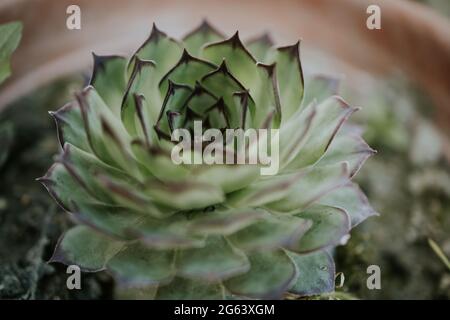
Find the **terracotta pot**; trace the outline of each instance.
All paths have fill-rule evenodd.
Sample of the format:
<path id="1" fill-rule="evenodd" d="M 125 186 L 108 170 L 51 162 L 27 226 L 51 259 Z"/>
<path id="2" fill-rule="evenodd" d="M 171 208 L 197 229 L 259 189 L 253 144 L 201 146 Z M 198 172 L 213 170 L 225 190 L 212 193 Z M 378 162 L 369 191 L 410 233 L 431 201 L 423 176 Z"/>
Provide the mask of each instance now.
<path id="1" fill-rule="evenodd" d="M 122 52 L 127 53 L 141 43 L 146 37 L 154 20 L 161 29 L 179 37 L 206 17 L 219 27 L 230 33 L 238 29 L 243 30 L 244 35 L 257 34 L 270 29 L 275 38 L 285 43 L 303 38 L 304 44 L 316 46 L 357 68 L 382 77 L 401 70 L 409 79 L 425 89 L 434 101 L 437 121 L 446 133 L 450 133 L 450 22 L 444 17 L 421 5 L 409 1 L 377 0 L 229 0 L 225 1 L 203 0 L 62 0 L 4 0 L 0 6 L 0 23 L 13 20 L 24 21 L 24 39 L 13 60 L 13 76 L 0 91 L 0 109 L 18 97 L 61 76 L 86 68 L 91 62 L 91 51 L 101 54 Z M 80 5 L 82 13 L 82 30 L 68 30 L 66 26 L 66 7 L 71 4 Z M 366 29 L 367 7 L 371 4 L 378 4 L 382 11 L 382 30 L 370 30 Z"/>

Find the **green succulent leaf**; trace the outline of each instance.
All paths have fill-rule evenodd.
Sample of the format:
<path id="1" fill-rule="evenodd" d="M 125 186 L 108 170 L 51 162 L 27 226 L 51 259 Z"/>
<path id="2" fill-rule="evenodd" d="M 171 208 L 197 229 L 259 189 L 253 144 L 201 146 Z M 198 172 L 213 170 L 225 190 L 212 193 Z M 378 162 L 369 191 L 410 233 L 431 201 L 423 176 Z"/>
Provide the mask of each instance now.
<path id="1" fill-rule="evenodd" d="M 63 153 L 60 158 L 60 161 L 68 172 L 92 197 L 94 199 L 101 203 L 107 203 L 111 201 L 113 197 L 112 196 L 110 190 L 105 190 L 99 182 L 96 176 L 100 175 L 109 176 L 122 181 L 126 181 L 130 179 L 123 172 L 105 164 L 88 152 L 84 151 L 69 143 L 65 143 L 63 147 Z"/>
<path id="2" fill-rule="evenodd" d="M 260 62 L 267 63 L 273 54 L 272 49 L 274 44 L 269 34 L 266 33 L 258 37 L 250 40 L 246 42 L 246 46 L 255 58 Z"/>
<path id="3" fill-rule="evenodd" d="M 306 81 L 305 94 L 302 104 L 306 108 L 310 103 L 314 101 L 321 102 L 327 98 L 338 94 L 340 81 L 338 78 L 328 76 L 320 75 L 316 75 L 311 77 L 307 83 Z"/>
<path id="4" fill-rule="evenodd" d="M 134 140 L 132 144 L 132 151 L 134 155 L 139 162 L 142 168 L 147 172 L 149 176 L 153 176 L 162 181 L 174 182 L 179 181 L 185 181 L 186 177 L 189 175 L 190 171 L 186 166 L 174 164 L 171 159 L 169 151 L 163 146 L 152 147 L 140 140 Z"/>
<path id="5" fill-rule="evenodd" d="M 174 39 L 169 37 L 163 32 L 158 29 L 154 23 L 149 37 L 137 51 L 131 60 L 128 69 L 129 71 L 133 70 L 134 65 L 136 58 L 140 58 L 142 60 L 151 60 L 157 63 L 156 67 L 157 71 L 156 77 L 160 78 L 169 71 L 179 58 L 182 52 L 182 45 Z"/>
<path id="6" fill-rule="evenodd" d="M 22 24 L 19 22 L 13 22 L 1 25 L 0 26 L 0 84 L 8 77 L 10 76 L 11 72 L 10 61 L 9 61 L 12 54 L 18 46 L 21 38 L 22 30 Z"/>
<path id="7" fill-rule="evenodd" d="M 336 96 L 329 98 L 316 106 L 313 111 L 315 114 L 309 130 L 307 139 L 299 151 L 298 155 L 289 163 L 288 168 L 291 169 L 296 169 L 311 165 L 318 161 L 327 150 L 332 142 L 336 134 L 348 117 L 359 109 L 351 107 L 339 97 Z"/>
<path id="8" fill-rule="evenodd" d="M 140 178 L 140 173 L 137 165 L 133 158 L 131 148 L 131 139 L 123 124 L 112 112 L 104 102 L 93 87 L 88 87 L 77 97 L 80 106 L 88 141 L 93 152 L 100 160 L 112 166 L 126 171 L 132 174 L 135 178 Z"/>
<path id="9" fill-rule="evenodd" d="M 207 284 L 196 281 L 185 279 L 179 278 L 175 278 L 170 285 L 160 287 L 157 292 L 156 299 L 161 300 L 186 300 L 190 299 L 205 300 L 211 300 L 224 299 L 225 294 L 222 284 Z"/>
<path id="10" fill-rule="evenodd" d="M 201 280 L 211 282 L 227 279 L 233 276 L 247 272 L 250 267 L 248 260 L 245 254 L 236 248 L 222 237 L 210 236 L 207 240 L 205 246 L 201 248 L 180 250 L 177 257 L 178 271 L 180 276 L 194 280 Z"/>
<path id="11" fill-rule="evenodd" d="M 226 193 L 229 195 L 234 191 L 241 189 L 249 185 L 251 182 L 256 180 L 260 175 L 258 166 L 254 165 L 236 165 L 232 166 L 226 165 L 216 165 L 214 166 L 210 166 L 206 168 L 203 167 L 195 170 L 195 179 L 199 182 L 207 182 L 222 189 Z"/>
<path id="12" fill-rule="evenodd" d="M 330 192 L 348 183 L 348 168 L 346 163 L 328 166 L 307 168 L 305 174 L 298 179 L 298 182 L 286 190 L 286 194 L 280 199 L 272 202 L 265 205 L 266 208 L 279 212 L 294 212 L 305 208 L 317 201 Z"/>
<path id="13" fill-rule="evenodd" d="M 255 103 L 258 107 L 257 111 L 253 111 L 254 116 L 253 127 L 259 128 L 263 127 L 268 115 L 273 113 L 274 117 L 272 127 L 277 128 L 279 127 L 282 115 L 281 105 L 276 76 L 276 68 L 277 70 L 276 64 L 268 65 L 257 63 L 257 80 L 254 82 L 257 83 L 257 87 L 251 91 L 254 98 Z"/>
<path id="14" fill-rule="evenodd" d="M 240 230 L 241 230 L 259 220 L 263 219 L 266 215 L 265 211 L 252 209 L 232 210 L 216 211 L 206 214 L 202 212 L 197 214 L 194 218 L 190 220 L 189 229 L 194 233 L 212 235 L 231 235 Z"/>
<path id="15" fill-rule="evenodd" d="M 62 148 L 66 142 L 71 144 L 85 151 L 90 152 L 91 148 L 89 144 L 88 139 L 84 125 L 83 118 L 80 107 L 76 101 L 67 104 L 55 112 L 50 111 L 49 113 L 54 119 L 57 127 L 58 139 Z"/>
<path id="16" fill-rule="evenodd" d="M 229 238 L 236 246 L 246 251 L 252 251 L 259 250 L 259 251 L 272 250 L 281 247 L 288 247 L 296 245 L 311 226 L 311 221 L 291 216 L 268 216 L 242 230 L 233 233 Z"/>
<path id="17" fill-rule="evenodd" d="M 88 191 L 67 169 L 62 163 L 54 163 L 43 177 L 36 179 L 46 188 L 49 193 L 58 204 L 67 211 L 72 212 L 76 211 L 76 207 L 75 203 L 88 200 L 94 203 L 96 202 L 91 196 Z"/>
<path id="18" fill-rule="evenodd" d="M 210 43 L 215 42 L 221 41 L 225 38 L 223 34 L 217 30 L 212 26 L 205 20 L 204 20 L 199 27 L 195 29 L 186 35 L 183 39 L 183 43 L 188 51 L 192 53 L 195 56 L 200 56 L 202 47 Z"/>
<path id="19" fill-rule="evenodd" d="M 371 207 L 367 198 L 357 185 L 354 183 L 349 183 L 344 186 L 333 191 L 321 198 L 319 202 L 322 204 L 336 207 L 344 209 L 349 215 L 351 219 L 351 224 L 353 228 L 367 218 L 374 215 L 378 215 L 378 213 Z"/>
<path id="20" fill-rule="evenodd" d="M 297 275 L 297 270 L 295 265 L 289 256 L 282 250 L 277 250 L 268 252 L 256 252 L 248 255 L 251 267 L 248 273 L 232 278 L 224 283 L 227 289 L 232 293 L 239 296 L 244 296 L 252 298 L 263 299 L 278 298 L 291 286 Z"/>
<path id="21" fill-rule="evenodd" d="M 178 127 L 169 115 L 182 115 L 179 120 L 180 122 L 184 123 L 186 116 L 182 111 L 186 108 L 186 104 L 188 100 L 191 96 L 194 89 L 190 86 L 186 85 L 180 85 L 173 82 L 169 78 L 168 83 L 167 92 L 164 99 L 155 127 L 155 129 L 160 136 L 169 137 L 171 133 L 172 129 Z"/>
<path id="22" fill-rule="evenodd" d="M 292 287 L 288 291 L 301 296 L 308 296 L 317 295 L 334 291 L 335 283 L 335 268 L 332 256 L 326 251 L 321 251 L 312 253 L 300 255 L 289 251 L 289 255 L 296 265 L 298 269 L 298 276 Z"/>
<path id="23" fill-rule="evenodd" d="M 230 73 L 237 78 L 240 79 L 245 87 L 251 90 L 255 88 L 255 80 L 257 76 L 256 61 L 255 59 L 242 43 L 242 42 L 237 31 L 232 37 L 226 40 L 207 45 L 203 48 L 202 57 L 218 65 L 219 65 L 224 61 L 226 61 Z"/>
<path id="24" fill-rule="evenodd" d="M 221 96 L 226 109 L 228 113 L 228 127 L 235 128 L 241 126 L 241 112 L 240 107 L 236 106 L 233 96 L 234 93 L 246 91 L 246 89 L 234 75 L 230 73 L 227 62 L 223 61 L 221 65 L 216 70 L 205 75 L 201 80 L 202 85 L 216 96 L 220 97 Z"/>
<path id="25" fill-rule="evenodd" d="M 103 270 L 110 259 L 119 252 L 123 246 L 123 243 L 112 240 L 100 234 L 85 226 L 76 226 L 65 233 L 58 243 L 50 262 L 61 262 L 67 265 L 77 265 L 86 271 L 96 271 Z"/>
<path id="26" fill-rule="evenodd" d="M 120 240 L 132 240 L 136 238 L 128 231 L 130 230 L 141 222 L 145 217 L 138 213 L 131 210 L 125 210 L 122 208 L 114 205 L 94 204 L 85 203 L 81 201 L 75 204 L 75 208 L 72 211 L 73 217 L 78 223 L 86 225 L 112 238 Z"/>
<path id="27" fill-rule="evenodd" d="M 289 119 L 294 113 L 298 111 L 301 105 L 304 93 L 304 85 L 303 72 L 300 60 L 300 41 L 295 44 L 290 46 L 278 48 L 274 58 L 277 66 L 277 76 L 279 83 L 281 104 L 282 106 L 283 119 Z"/>
<path id="28" fill-rule="evenodd" d="M 98 93 L 103 99 L 106 104 L 110 107 L 114 114 L 120 114 L 120 108 L 126 83 L 125 80 L 125 73 L 127 61 L 125 58 L 118 56 L 100 56 L 93 53 L 94 63 L 93 72 L 91 77 L 90 84 L 91 86 L 95 87 Z"/>
<path id="29" fill-rule="evenodd" d="M 107 268 L 116 278 L 122 286 L 137 287 L 143 287 L 170 282 L 175 274 L 175 251 L 152 250 L 140 244 L 132 244 L 125 247 L 107 262 Z"/>
<path id="30" fill-rule="evenodd" d="M 191 248 L 201 248 L 205 246 L 205 237 L 194 233 L 190 233 L 188 229 L 189 226 L 187 218 L 179 215 L 173 215 L 165 219 L 151 219 L 147 218 L 139 223 L 129 228 L 129 234 L 135 235 L 140 241 L 150 248 L 161 250 L 168 250 L 174 248 L 180 249 Z"/>
<path id="31" fill-rule="evenodd" d="M 154 80 L 156 71 L 154 62 L 148 60 L 146 61 L 136 58 L 134 69 L 127 85 L 127 88 L 121 102 L 121 109 L 120 113 L 123 124 L 131 136 L 143 139 L 148 143 L 155 143 L 156 139 L 152 127 L 159 113 L 159 107 L 161 100 L 158 91 L 158 82 Z"/>
<path id="32" fill-rule="evenodd" d="M 339 132 L 334 140 L 330 144 L 328 149 L 318 163 L 319 166 L 333 164 L 331 163 L 347 162 L 349 166 L 349 171 L 350 177 L 353 177 L 359 170 L 368 158 L 376 153 L 376 151 L 369 147 L 365 141 L 358 135 L 348 130 L 343 130 L 343 132 Z"/>
<path id="33" fill-rule="evenodd" d="M 249 185 L 251 187 L 231 193 L 228 197 L 228 203 L 234 207 L 261 206 L 273 202 L 281 200 L 291 192 L 290 188 L 298 182 L 306 172 L 298 172 L 300 173 L 276 176 L 263 180 L 257 181 Z"/>
<path id="34" fill-rule="evenodd" d="M 350 218 L 344 210 L 334 207 L 316 205 L 300 213 L 295 215 L 296 216 L 303 219 L 312 221 L 312 225 L 301 238 L 298 242 L 288 247 L 289 249 L 298 253 L 306 253 L 315 251 L 332 246 L 338 245 L 348 234 L 351 227 L 350 222 Z"/>
<path id="35" fill-rule="evenodd" d="M 156 203 L 167 204 L 171 207 L 181 210 L 198 209 L 204 208 L 215 204 L 220 203 L 224 200 L 224 196 L 223 191 L 207 183 L 186 182 L 182 183 L 166 182 L 164 185 L 159 182 L 155 182 L 148 185 L 146 191 Z"/>
<path id="36" fill-rule="evenodd" d="M 187 50 L 184 50 L 179 61 L 175 65 L 162 79 L 159 84 L 161 92 L 166 92 L 168 85 L 168 80 L 177 83 L 182 83 L 191 87 L 195 85 L 196 81 L 217 68 L 217 65 L 207 61 L 196 58 L 189 54 Z"/>
<path id="37" fill-rule="evenodd" d="M 157 286 L 135 287 L 127 286 L 120 286 L 120 283 L 116 288 L 115 292 L 115 296 L 117 299 L 124 300 L 144 300 L 155 299 L 156 294 L 157 290 Z"/>

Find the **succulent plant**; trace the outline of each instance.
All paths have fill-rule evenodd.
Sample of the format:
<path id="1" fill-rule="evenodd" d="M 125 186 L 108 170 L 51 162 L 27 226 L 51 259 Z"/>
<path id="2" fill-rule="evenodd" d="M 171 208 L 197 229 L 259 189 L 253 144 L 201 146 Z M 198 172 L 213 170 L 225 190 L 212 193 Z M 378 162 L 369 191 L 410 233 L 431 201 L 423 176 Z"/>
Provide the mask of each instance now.
<path id="1" fill-rule="evenodd" d="M 275 48 L 267 36 L 250 41 L 245 46 L 237 33 L 228 39 L 206 22 L 178 42 L 153 26 L 150 36 L 129 60 L 118 56 L 94 56 L 94 69 L 89 85 L 75 96 L 74 100 L 51 114 L 56 122 L 62 153 L 40 181 L 59 205 L 73 218 L 77 225 L 65 233 L 59 241 L 50 261 L 79 265 L 85 271 L 107 270 L 121 287 L 140 289 L 149 297 L 160 299 L 280 298 L 287 292 L 304 296 L 334 291 L 334 264 L 330 249 L 346 240 L 351 228 L 375 213 L 362 192 L 351 180 L 366 159 L 375 152 L 361 139 L 359 130 L 343 124 L 355 110 L 335 94 L 336 82 L 319 76 L 311 79 L 305 90 L 298 43 L 290 46 Z M 200 119 L 210 128 L 279 128 L 280 172 L 273 176 L 260 176 L 259 165 L 231 164 L 175 165 L 169 153 L 174 146 L 169 134 L 176 128 L 192 128 L 193 121 Z"/>

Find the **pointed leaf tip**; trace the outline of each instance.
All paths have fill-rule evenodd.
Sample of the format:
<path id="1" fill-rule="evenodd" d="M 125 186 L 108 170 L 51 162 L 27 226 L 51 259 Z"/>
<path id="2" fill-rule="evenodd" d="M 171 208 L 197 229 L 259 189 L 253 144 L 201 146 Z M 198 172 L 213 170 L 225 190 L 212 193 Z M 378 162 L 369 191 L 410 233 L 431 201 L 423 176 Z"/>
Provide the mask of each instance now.
<path id="1" fill-rule="evenodd" d="M 146 42 L 157 41 L 162 37 L 168 37 L 166 33 L 162 31 L 157 27 L 155 22 L 153 22 L 152 27 L 149 38 L 148 38 Z"/>
<path id="2" fill-rule="evenodd" d="M 231 48 L 236 50 L 237 49 L 241 49 L 255 64 L 257 61 L 253 56 L 248 50 L 241 40 L 239 35 L 239 31 L 236 31 L 231 37 L 225 40 L 209 44 L 204 47 L 205 49 L 218 46 L 227 45 L 231 45 Z"/>
<path id="3" fill-rule="evenodd" d="M 113 60 L 120 59 L 125 60 L 125 58 L 121 56 L 117 55 L 98 55 L 94 52 L 92 52 L 93 62 L 93 70 L 90 81 L 89 80 L 89 85 L 93 85 L 100 72 L 104 72 L 106 68 L 107 63 Z"/>
<path id="4" fill-rule="evenodd" d="M 294 58 L 299 58 L 300 52 L 300 48 L 301 40 L 298 40 L 297 42 L 292 45 L 285 46 L 279 47 L 276 49 L 279 51 L 283 51 L 288 53 Z"/>
<path id="5" fill-rule="evenodd" d="M 247 41 L 248 44 L 259 43 L 265 44 L 266 46 L 271 47 L 274 45 L 274 42 L 270 34 L 271 33 L 266 32 L 261 35 L 261 36 L 251 39 Z"/>
<path id="6" fill-rule="evenodd" d="M 194 35 L 200 33 L 206 35 L 210 33 L 211 33 L 221 38 L 225 38 L 225 35 L 216 28 L 205 18 L 206 19 L 203 19 L 200 25 L 191 31 L 183 37 L 183 41 Z"/>

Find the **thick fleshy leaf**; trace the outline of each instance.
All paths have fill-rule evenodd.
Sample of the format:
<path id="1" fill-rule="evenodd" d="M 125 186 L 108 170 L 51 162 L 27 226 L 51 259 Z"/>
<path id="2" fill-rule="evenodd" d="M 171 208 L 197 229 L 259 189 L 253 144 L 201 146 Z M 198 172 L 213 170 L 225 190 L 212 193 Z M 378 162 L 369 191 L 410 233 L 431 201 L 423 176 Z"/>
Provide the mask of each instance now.
<path id="1" fill-rule="evenodd" d="M 172 161 L 170 152 L 164 148 L 154 147 L 148 147 L 141 141 L 135 140 L 132 145 L 132 150 L 136 157 L 151 174 L 161 181 L 175 182 L 178 181 L 186 181 L 186 178 L 189 174 L 189 168 L 182 164 L 177 165 Z"/>
<path id="2" fill-rule="evenodd" d="M 364 194 L 360 189 L 357 184 L 353 183 L 349 183 L 344 186 L 333 191 L 321 198 L 319 202 L 321 204 L 332 206 L 344 209 L 349 215 L 351 219 L 351 223 L 352 227 L 354 227 L 369 217 L 378 214 L 371 206 L 367 198 Z"/>
<path id="3" fill-rule="evenodd" d="M 174 251 L 153 250 L 146 247 L 138 243 L 127 245 L 117 254 L 108 261 L 107 268 L 119 282 L 122 286 L 137 287 L 143 287 L 153 285 L 164 284 L 170 282 L 175 275 L 175 255 Z"/>
<path id="4" fill-rule="evenodd" d="M 238 79 L 231 74 L 228 68 L 227 62 L 223 61 L 219 68 L 212 72 L 204 76 L 201 80 L 201 84 L 207 89 L 215 95 L 223 98 L 224 102 L 227 107 L 228 122 L 230 128 L 238 128 L 241 124 L 241 107 L 235 105 L 235 100 L 233 96 L 236 92 L 245 92 L 246 90 L 244 86 L 240 83 Z"/>
<path id="5" fill-rule="evenodd" d="M 257 207 L 269 203 L 280 200 L 287 196 L 290 192 L 290 188 L 299 182 L 299 181 L 306 173 L 306 171 L 301 171 L 294 174 L 278 175 L 264 179 L 258 180 L 245 188 L 227 195 L 227 203 L 233 207 L 239 208 L 244 207 Z"/>
<path id="6" fill-rule="evenodd" d="M 124 91 L 126 86 L 125 79 L 125 74 L 127 61 L 124 57 L 116 56 L 100 56 L 93 53 L 94 63 L 92 76 L 89 84 L 94 87 L 98 93 L 116 116 L 120 115 L 120 110 Z"/>
<path id="7" fill-rule="evenodd" d="M 171 211 L 155 205 L 147 194 L 142 191 L 145 185 L 127 183 L 121 180 L 114 179 L 106 175 L 98 174 L 95 177 L 102 188 L 109 192 L 109 194 L 117 205 L 125 207 L 150 217 L 158 218 L 162 218 L 170 215 Z"/>
<path id="8" fill-rule="evenodd" d="M 334 96 L 317 105 L 314 118 L 312 121 L 310 130 L 309 130 L 307 139 L 297 155 L 288 166 L 288 169 L 296 169 L 311 165 L 318 161 L 327 150 L 339 130 L 351 114 L 359 109 L 351 107 L 339 97 Z"/>
<path id="9" fill-rule="evenodd" d="M 13 22 L 1 25 L 0 26 L 0 84 L 9 76 L 11 72 L 10 68 L 10 64 L 9 60 L 11 55 L 19 44 L 21 38 L 22 28 L 22 24 L 19 22 Z"/>
<path id="10" fill-rule="evenodd" d="M 60 161 L 71 176 L 79 185 L 89 193 L 92 199 L 90 202 L 95 203 L 123 206 L 153 217 L 161 217 L 167 215 L 164 211 L 154 205 L 148 196 L 140 191 L 142 187 L 139 183 L 124 173 L 103 163 L 93 156 L 69 144 L 65 144 L 64 148 L 64 152 L 61 157 Z M 88 199 L 75 199 L 76 204 L 85 203 Z"/>
<path id="11" fill-rule="evenodd" d="M 74 203 L 74 208 L 72 211 L 72 216 L 77 222 L 88 226 L 102 233 L 119 240 L 132 240 L 138 238 L 128 231 L 140 223 L 146 217 L 141 214 L 130 209 L 121 207 L 101 204 L 91 204 L 79 201 L 81 202 Z"/>
<path id="12" fill-rule="evenodd" d="M 281 212 L 293 212 L 305 208 L 315 202 L 328 193 L 348 183 L 349 181 L 347 163 L 329 166 L 308 168 L 305 174 L 299 179 L 297 183 L 290 188 L 286 196 L 281 199 L 268 204 L 265 206 L 270 210 Z"/>
<path id="13" fill-rule="evenodd" d="M 233 276 L 247 272 L 250 267 L 249 261 L 244 253 L 236 248 L 223 237 L 219 236 L 209 236 L 204 247 L 202 248 L 179 250 L 177 257 L 177 269 L 180 276 L 194 280 L 214 282 L 227 279 Z"/>
<path id="14" fill-rule="evenodd" d="M 291 116 L 300 109 L 301 104 L 304 93 L 304 84 L 303 73 L 300 58 L 300 42 L 297 42 L 295 45 L 278 48 L 273 61 L 276 62 L 277 79 L 278 79 L 282 109 L 283 122 L 289 121 Z"/>
<path id="15" fill-rule="evenodd" d="M 298 243 L 307 230 L 311 227 L 311 221 L 292 216 L 278 215 L 280 216 L 269 216 L 254 223 L 248 227 L 234 233 L 228 237 L 233 244 L 246 251 L 251 251 L 256 250 L 263 251 L 272 250 L 281 247 L 289 247 Z"/>
<path id="16" fill-rule="evenodd" d="M 185 215 L 176 213 L 171 216 L 164 219 L 153 219 L 147 218 L 136 225 L 129 229 L 129 233 L 138 238 L 140 242 L 144 243 L 147 247 L 160 250 L 200 247 L 204 246 L 204 237 L 196 235 L 190 234 L 187 229 L 188 221 Z"/>
<path id="17" fill-rule="evenodd" d="M 248 49 L 256 59 L 260 62 L 267 63 L 273 53 L 272 50 L 271 50 L 274 44 L 269 34 L 266 33 L 261 36 L 250 40 L 246 42 L 246 46 Z"/>
<path id="18" fill-rule="evenodd" d="M 225 295 L 223 287 L 221 284 L 210 284 L 204 283 L 197 281 L 193 281 L 186 279 L 180 278 L 176 278 L 168 285 L 159 287 L 156 295 L 155 299 L 160 300 L 210 300 L 224 299 L 224 295 Z"/>
<path id="19" fill-rule="evenodd" d="M 183 50 L 182 45 L 174 39 L 169 37 L 163 32 L 158 29 L 154 23 L 152 30 L 148 38 L 135 54 L 135 57 L 138 57 L 142 60 L 153 60 L 156 64 L 156 69 L 157 71 L 155 75 L 156 79 L 161 79 L 163 75 L 167 73 L 170 69 L 178 60 Z M 128 69 L 130 73 L 134 69 L 135 58 L 132 58 Z"/>
<path id="20" fill-rule="evenodd" d="M 135 287 L 124 286 L 120 286 L 118 283 L 116 287 L 115 286 L 114 298 L 120 300 L 152 300 L 155 298 L 157 290 L 157 286 Z"/>
<path id="21" fill-rule="evenodd" d="M 89 143 L 95 155 L 104 162 L 117 168 L 122 169 L 137 178 L 142 177 L 136 162 L 133 159 L 131 148 L 131 138 L 120 120 L 116 117 L 113 114 L 105 104 L 93 87 L 87 87 L 82 93 L 77 96 L 81 109 Z"/>
<path id="22" fill-rule="evenodd" d="M 251 267 L 248 273 L 229 279 L 224 283 L 226 288 L 232 293 L 239 296 L 243 296 L 252 298 L 263 299 L 280 298 L 285 291 L 291 286 L 297 275 L 297 269 L 293 262 L 283 250 L 275 250 L 277 251 L 257 252 L 247 255 L 250 261 Z"/>
<path id="23" fill-rule="evenodd" d="M 193 91 L 185 103 L 185 107 L 189 107 L 193 111 L 201 116 L 205 116 L 211 106 L 217 102 L 218 98 L 217 96 L 210 92 L 199 83 L 197 82 Z"/>
<path id="24" fill-rule="evenodd" d="M 168 79 L 168 85 L 167 92 L 165 96 L 164 101 L 159 114 L 157 122 L 154 128 L 160 137 L 164 137 L 170 141 L 171 127 L 170 119 L 169 114 L 185 114 L 185 110 L 182 108 L 185 107 L 187 101 L 192 94 L 193 88 L 189 86 L 182 84 L 177 84 Z"/>
<path id="25" fill-rule="evenodd" d="M 67 142 L 85 151 L 91 152 L 91 150 L 86 132 L 80 107 L 75 101 L 74 101 L 67 104 L 59 109 L 55 112 L 50 111 L 49 114 L 54 118 L 57 128 L 58 137 L 61 147 L 63 147 L 65 142 Z"/>
<path id="26" fill-rule="evenodd" d="M 123 181 L 130 181 L 131 177 L 127 176 L 125 173 L 103 163 L 90 153 L 84 151 L 69 143 L 64 143 L 63 152 L 59 160 L 63 164 L 65 168 L 72 177 L 74 179 L 96 199 L 100 202 L 107 203 L 111 202 L 112 200 L 109 190 L 104 190 L 99 183 L 98 179 L 96 177 L 100 174 L 110 176 Z"/>
<path id="27" fill-rule="evenodd" d="M 251 54 L 245 47 L 239 37 L 238 31 L 230 38 L 223 41 L 210 44 L 203 48 L 202 57 L 218 65 L 225 61 L 231 73 L 241 81 L 245 87 L 251 90 L 251 91 L 256 88 L 254 82 L 257 77 L 256 62 L 255 58 Z"/>
<path id="28" fill-rule="evenodd" d="M 222 190 L 208 183 L 186 182 L 171 182 L 161 183 L 156 181 L 149 184 L 145 190 L 153 199 L 154 201 L 177 209 L 184 210 L 198 209 L 220 203 L 225 199 L 224 194 Z"/>
<path id="29" fill-rule="evenodd" d="M 247 186 L 253 181 L 260 177 L 260 168 L 256 165 L 250 165 L 207 165 L 194 169 L 192 173 L 195 181 L 206 183 L 209 183 L 222 189 L 225 193 L 229 193 Z"/>
<path id="30" fill-rule="evenodd" d="M 319 103 L 331 96 L 338 94 L 340 80 L 339 78 L 321 75 L 315 75 L 308 79 L 307 80 L 305 86 L 305 95 L 303 99 L 302 104 L 303 108 L 308 106 L 312 102 L 315 100 Z"/>
<path id="31" fill-rule="evenodd" d="M 274 113 L 271 128 L 278 128 L 283 114 L 281 108 L 280 99 L 276 75 L 276 64 L 268 65 L 257 63 L 257 79 L 254 81 L 257 83 L 256 88 L 252 90 L 252 96 L 255 102 L 256 109 L 253 115 L 253 128 L 262 128 L 269 114 Z"/>
<path id="32" fill-rule="evenodd" d="M 332 256 L 327 251 L 323 250 L 321 251 L 302 255 L 291 252 L 287 252 L 298 268 L 298 276 L 292 287 L 289 290 L 289 292 L 303 296 L 317 295 L 334 291 L 335 283 L 335 265 Z"/>
<path id="33" fill-rule="evenodd" d="M 96 272 L 104 269 L 106 264 L 123 246 L 123 242 L 113 241 L 113 240 L 102 235 L 85 226 L 76 226 L 65 233 L 59 241 L 54 252 L 54 253 L 49 262 L 59 262 L 68 265 L 77 265 L 84 271 Z"/>
<path id="34" fill-rule="evenodd" d="M 58 204 L 60 206 L 65 210 L 72 213 L 75 209 L 74 203 L 81 201 L 83 201 L 95 203 L 96 201 L 85 187 L 76 179 L 70 174 L 63 164 L 59 163 L 54 163 L 43 177 L 36 179 L 41 183 L 42 183 L 49 193 Z"/>
<path id="35" fill-rule="evenodd" d="M 330 146 L 324 155 L 316 165 L 327 165 L 346 161 L 349 165 L 349 169 L 350 177 L 352 177 L 356 174 L 367 159 L 376 153 L 376 151 L 369 147 L 366 142 L 362 139 L 360 135 L 357 135 L 350 132 L 339 132 L 335 139 L 331 142 Z"/>
<path id="36" fill-rule="evenodd" d="M 196 58 L 189 54 L 187 50 L 184 50 L 177 64 L 174 65 L 162 79 L 159 84 L 160 90 L 163 93 L 167 92 L 168 84 L 168 80 L 173 82 L 182 84 L 187 85 L 192 87 L 199 80 L 205 75 L 217 68 L 218 66 L 208 61 Z"/>
<path id="37" fill-rule="evenodd" d="M 316 205 L 296 215 L 298 217 L 312 221 L 312 225 L 297 243 L 288 247 L 289 250 L 299 253 L 304 253 L 316 251 L 321 249 L 339 244 L 348 234 L 351 228 L 350 218 L 344 210 L 334 207 L 328 206 Z"/>
<path id="38" fill-rule="evenodd" d="M 135 93 L 132 98 L 128 99 L 124 113 L 122 113 L 122 120 L 129 133 L 132 135 L 137 136 L 132 142 L 136 140 L 144 140 L 147 147 L 154 146 L 159 144 L 157 132 L 153 129 L 156 122 L 157 117 L 152 114 L 153 107 L 149 105 L 149 104 L 143 95 L 139 95 Z"/>
<path id="39" fill-rule="evenodd" d="M 236 109 L 240 111 L 241 116 L 239 121 L 240 125 L 240 128 L 244 129 L 253 128 L 253 120 L 255 117 L 256 109 L 255 102 L 247 90 L 244 92 L 237 92 L 233 94 L 234 105 Z"/>
<path id="40" fill-rule="evenodd" d="M 239 210 L 230 210 L 220 211 L 216 210 L 212 212 L 199 212 L 196 216 L 191 218 L 188 227 L 191 232 L 200 234 L 217 235 L 230 235 L 252 224 L 267 215 L 264 211 L 252 209 L 241 209 Z"/>
<path id="41" fill-rule="evenodd" d="M 205 20 L 204 20 L 199 27 L 195 29 L 188 34 L 183 38 L 183 43 L 188 51 L 195 56 L 199 56 L 201 53 L 201 48 L 206 44 L 213 42 L 219 41 L 224 39 L 224 36 L 217 30 L 213 27 Z"/>
<path id="42" fill-rule="evenodd" d="M 282 125 L 279 132 L 279 145 L 280 143 L 279 152 L 280 152 L 279 157 L 280 166 L 283 170 L 291 161 L 297 157 L 300 151 L 307 142 L 314 118 L 317 116 L 317 106 L 314 101 L 307 109 L 294 115 L 290 120 Z"/>
<path id="43" fill-rule="evenodd" d="M 202 121 L 202 124 L 208 127 L 220 129 L 227 128 L 229 124 L 228 119 L 227 109 L 222 98 L 220 99 L 211 92 L 205 88 L 199 83 L 197 82 L 193 91 L 182 108 L 181 114 L 179 114 L 176 121 L 172 121 L 171 126 L 172 129 L 182 127 L 191 131 L 192 133 L 194 130 L 194 121 Z"/>
<path id="44" fill-rule="evenodd" d="M 131 136 L 143 138 L 149 143 L 152 141 L 151 137 L 152 127 L 156 122 L 160 109 L 162 103 L 158 88 L 158 82 L 155 76 L 156 70 L 155 64 L 151 61 L 143 61 L 136 57 L 134 68 L 128 83 L 127 88 L 121 106 L 121 120 Z"/>

